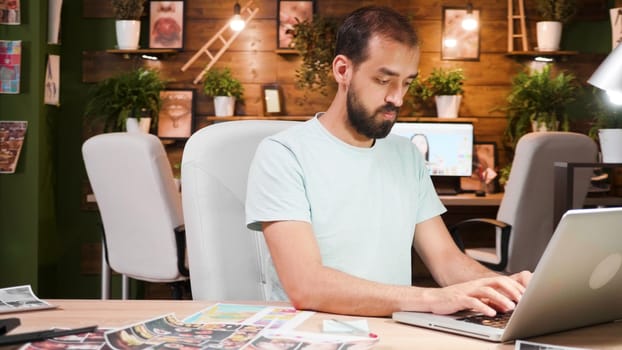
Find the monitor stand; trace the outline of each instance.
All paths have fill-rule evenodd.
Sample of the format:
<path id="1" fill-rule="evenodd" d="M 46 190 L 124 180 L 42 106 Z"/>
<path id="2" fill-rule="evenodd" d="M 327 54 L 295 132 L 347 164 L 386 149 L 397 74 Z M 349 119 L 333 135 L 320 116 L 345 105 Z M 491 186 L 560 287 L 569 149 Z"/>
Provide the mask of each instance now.
<path id="1" fill-rule="evenodd" d="M 460 183 L 460 176 L 431 176 L 432 181 L 434 185 L 436 191 L 438 195 L 456 195 L 461 192 Z"/>

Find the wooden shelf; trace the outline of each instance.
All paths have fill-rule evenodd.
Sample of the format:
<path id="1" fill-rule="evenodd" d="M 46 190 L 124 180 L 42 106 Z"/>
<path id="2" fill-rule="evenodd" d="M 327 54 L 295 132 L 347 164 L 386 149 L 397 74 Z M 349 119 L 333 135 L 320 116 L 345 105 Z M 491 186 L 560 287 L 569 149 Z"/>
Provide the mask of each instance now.
<path id="1" fill-rule="evenodd" d="M 298 51 L 294 49 L 276 49 L 275 52 L 276 53 L 280 55 L 299 55 L 299 51 Z"/>
<path id="2" fill-rule="evenodd" d="M 167 56 L 176 54 L 179 51 L 175 49 L 129 49 L 131 50 L 123 49 L 109 49 L 105 52 L 112 54 L 118 54 L 123 55 L 124 58 L 130 58 L 131 56 L 142 55 L 149 55 L 154 56 L 158 58 L 162 58 Z"/>
<path id="3" fill-rule="evenodd" d="M 453 123 L 477 123 L 478 119 L 476 118 L 468 118 L 464 117 L 452 118 L 427 117 L 398 117 L 397 120 L 399 122 L 439 122 L 444 123 L 442 122 Z"/>
<path id="4" fill-rule="evenodd" d="M 232 116 L 226 117 L 209 116 L 205 117 L 207 121 L 224 121 L 247 120 L 285 120 L 304 121 L 313 118 L 313 116 Z M 402 122 L 446 122 L 450 123 L 452 122 L 456 123 L 465 122 L 475 123 L 479 120 L 476 118 L 449 118 L 427 117 L 398 117 L 397 121 Z"/>
<path id="5" fill-rule="evenodd" d="M 531 58 L 540 57 L 553 57 L 551 58 L 562 57 L 575 56 L 580 53 L 577 51 L 537 51 L 515 51 L 506 53 L 506 56 L 515 57 L 527 57 Z"/>
<path id="6" fill-rule="evenodd" d="M 248 120 L 281 120 L 300 121 L 304 121 L 308 120 L 312 118 L 312 116 L 231 116 L 227 117 L 207 116 L 205 120 L 213 122 L 216 121 L 225 121 Z"/>

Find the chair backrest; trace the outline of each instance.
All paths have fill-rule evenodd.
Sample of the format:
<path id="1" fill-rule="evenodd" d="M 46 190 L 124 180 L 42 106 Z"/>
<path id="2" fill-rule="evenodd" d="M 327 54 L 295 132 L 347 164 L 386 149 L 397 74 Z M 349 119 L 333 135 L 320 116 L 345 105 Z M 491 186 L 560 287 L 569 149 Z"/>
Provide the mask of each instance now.
<path id="1" fill-rule="evenodd" d="M 180 275 L 177 263 L 177 250 L 174 229 L 183 223 L 180 194 L 175 185 L 171 167 L 161 141 L 154 135 L 139 132 L 133 133 L 122 132 L 101 134 L 90 138 L 83 144 L 82 151 L 88 177 L 97 202 L 103 225 L 109 265 L 114 271 L 136 279 L 155 282 L 170 282 L 187 278 Z"/>
<path id="2" fill-rule="evenodd" d="M 518 142 L 509 178 L 505 188 L 505 193 L 496 218 L 512 225 L 510 239 L 507 272 L 517 272 L 525 269 L 533 271 L 553 233 L 554 203 L 554 162 L 595 162 L 597 158 L 597 145 L 592 139 L 583 134 L 568 132 L 535 132 L 524 135 Z M 578 169 L 576 175 L 573 203 L 580 207 L 587 193 L 592 173 L 592 169 Z"/>
<path id="3" fill-rule="evenodd" d="M 269 256 L 261 233 L 248 230 L 245 224 L 245 205 L 248 171 L 258 145 L 262 139 L 298 123 L 292 121 L 254 120 L 252 121 L 234 121 L 214 124 L 206 127 L 193 134 L 187 142 L 182 155 L 182 197 L 187 238 L 189 266 L 193 299 L 206 300 L 266 300 L 264 277 L 265 259 Z"/>

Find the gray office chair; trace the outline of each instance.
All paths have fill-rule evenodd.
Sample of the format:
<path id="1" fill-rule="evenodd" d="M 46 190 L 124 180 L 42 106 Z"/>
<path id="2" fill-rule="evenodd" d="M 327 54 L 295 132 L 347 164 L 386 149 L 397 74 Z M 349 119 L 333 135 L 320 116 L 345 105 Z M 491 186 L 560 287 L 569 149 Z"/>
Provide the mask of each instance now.
<path id="1" fill-rule="evenodd" d="M 184 288 L 183 282 L 188 280 L 188 272 L 185 262 L 185 237 L 180 195 L 173 178 L 172 170 L 162 143 L 156 136 L 140 132 L 104 133 L 90 138 L 82 146 L 83 157 L 89 179 L 101 216 L 103 227 L 104 256 L 111 269 L 123 275 L 122 296 L 125 300 L 130 292 L 126 277 L 144 281 L 173 283 L 173 297 L 180 298 Z M 108 296 L 106 270 L 103 264 L 102 279 L 102 300 Z"/>
<path id="2" fill-rule="evenodd" d="M 183 152 L 181 170 L 183 206 L 188 248 L 188 257 L 193 299 L 204 300 L 268 300 L 269 296 L 264 278 L 267 261 L 269 255 L 262 233 L 248 230 L 245 223 L 245 205 L 248 171 L 256 149 L 260 141 L 265 138 L 298 123 L 291 121 L 254 120 L 226 122 L 210 125 L 193 134 L 187 142 Z"/>
<path id="3" fill-rule="evenodd" d="M 554 230 L 553 224 L 554 210 L 554 162 L 594 162 L 597 158 L 597 145 L 592 139 L 583 134 L 568 132 L 533 132 L 525 135 L 518 141 L 510 175 L 505 188 L 505 192 L 495 219 L 471 219 L 460 222 L 449 228 L 452 236 L 458 245 L 470 256 L 495 270 L 511 273 L 527 270 L 534 270 Z M 464 249 L 462 232 L 473 232 L 481 227 L 471 227 L 466 231 L 466 226 L 477 225 L 495 225 L 495 246 Z M 588 190 L 593 169 L 581 169 L 577 171 L 573 199 L 574 207 L 581 207 Z"/>

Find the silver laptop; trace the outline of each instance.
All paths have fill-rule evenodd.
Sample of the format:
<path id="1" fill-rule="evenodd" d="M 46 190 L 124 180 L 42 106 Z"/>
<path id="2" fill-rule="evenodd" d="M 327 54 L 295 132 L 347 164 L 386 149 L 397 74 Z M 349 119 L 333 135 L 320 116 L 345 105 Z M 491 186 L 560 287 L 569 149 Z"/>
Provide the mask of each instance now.
<path id="1" fill-rule="evenodd" d="M 501 342 L 572 329 L 622 319 L 622 208 L 606 208 L 602 209 L 577 209 L 568 211 L 562 218 L 534 272 L 532 279 L 522 298 L 509 318 L 504 329 L 465 320 L 466 312 L 453 315 L 438 315 L 416 312 L 394 312 L 393 319 L 399 322 L 488 340 Z"/>

